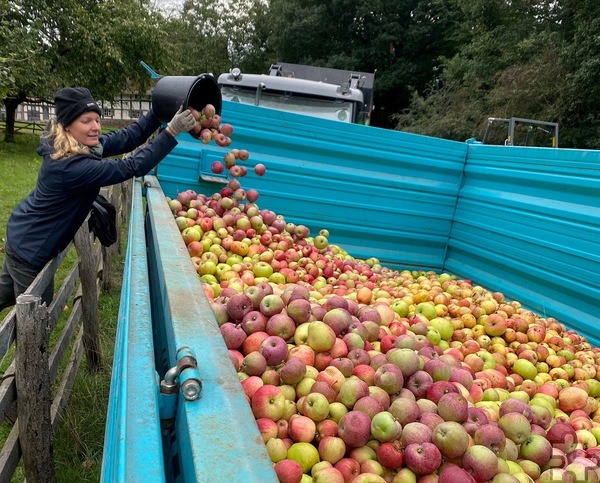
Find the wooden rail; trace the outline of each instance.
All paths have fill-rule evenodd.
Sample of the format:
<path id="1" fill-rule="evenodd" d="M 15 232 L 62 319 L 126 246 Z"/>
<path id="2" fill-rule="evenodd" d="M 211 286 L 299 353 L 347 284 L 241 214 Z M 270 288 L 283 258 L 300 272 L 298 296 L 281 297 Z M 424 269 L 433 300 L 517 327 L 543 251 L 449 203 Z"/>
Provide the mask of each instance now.
<path id="1" fill-rule="evenodd" d="M 54 440 L 62 412 L 66 405 L 84 352 L 89 372 L 97 372 L 101 367 L 102 358 L 99 339 L 98 299 L 100 292 L 111 290 L 112 268 L 114 257 L 120 249 L 120 239 L 110 247 L 102 247 L 90 232 L 86 221 L 75 236 L 74 244 L 79 261 L 68 273 L 49 307 L 40 303 L 42 292 L 54 275 L 69 247 L 57 258 L 49 262 L 23 295 L 18 297 L 17 303 L 0 324 L 0 360 L 9 357 L 14 343 L 14 357 L 0 381 L 0 421 L 10 414 L 18 416 L 0 452 L 0 481 L 10 481 L 22 457 L 27 481 L 56 482 L 53 454 Z M 127 222 L 131 198 L 132 180 L 109 189 L 108 197 L 117 208 L 118 234 Z M 49 347 L 50 334 L 59 330 L 57 323 L 72 298 L 72 307 L 66 321 L 62 324 L 53 347 Z"/>

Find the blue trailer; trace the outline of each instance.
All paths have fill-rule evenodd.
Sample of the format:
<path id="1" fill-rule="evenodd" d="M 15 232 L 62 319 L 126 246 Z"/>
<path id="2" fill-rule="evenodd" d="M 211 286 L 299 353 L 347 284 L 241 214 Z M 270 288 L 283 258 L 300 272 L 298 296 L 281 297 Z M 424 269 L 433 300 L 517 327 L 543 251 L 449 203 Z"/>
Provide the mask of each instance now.
<path id="1" fill-rule="evenodd" d="M 287 220 L 310 227 L 313 234 L 324 227 L 330 231 L 329 240 L 357 258 L 376 257 L 389 268 L 434 270 L 451 273 L 514 299 L 541 315 L 554 317 L 587 338 L 593 345 L 599 346 L 600 264 L 600 153 L 596 151 L 494 146 L 456 142 L 355 124 L 347 124 L 223 100 L 222 118 L 235 126 L 232 147 L 247 149 L 251 154 L 243 186 L 260 191 L 259 206 L 283 215 Z M 103 465 L 102 481 L 251 482 L 278 481 L 199 280 L 165 199 L 189 188 L 209 195 L 220 190 L 228 179 L 211 171 L 212 161 L 221 160 L 226 149 L 204 144 L 184 133 L 174 151 L 161 162 L 155 174 L 135 181 Z M 268 168 L 265 177 L 254 176 L 251 167 L 260 162 Z"/>

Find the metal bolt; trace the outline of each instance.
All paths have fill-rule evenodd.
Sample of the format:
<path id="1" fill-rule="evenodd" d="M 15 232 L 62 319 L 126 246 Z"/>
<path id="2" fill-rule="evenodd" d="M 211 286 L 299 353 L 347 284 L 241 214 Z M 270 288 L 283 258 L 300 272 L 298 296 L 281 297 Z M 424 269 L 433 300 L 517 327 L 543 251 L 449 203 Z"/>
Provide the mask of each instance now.
<path id="1" fill-rule="evenodd" d="M 194 379 L 186 379 L 181 386 L 181 390 L 184 398 L 189 401 L 193 401 L 199 398 L 201 393 L 202 385 L 201 381 Z"/>

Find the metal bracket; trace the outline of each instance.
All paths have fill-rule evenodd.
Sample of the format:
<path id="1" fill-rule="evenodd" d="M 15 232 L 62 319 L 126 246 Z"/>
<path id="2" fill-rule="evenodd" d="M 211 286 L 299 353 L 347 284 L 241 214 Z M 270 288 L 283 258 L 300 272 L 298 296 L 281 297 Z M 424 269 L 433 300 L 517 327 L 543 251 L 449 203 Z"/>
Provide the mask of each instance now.
<path id="1" fill-rule="evenodd" d="M 177 364 L 169 369 L 165 374 L 164 378 L 160 383 L 160 411 L 161 425 L 163 429 L 171 428 L 174 423 L 179 392 L 185 401 L 194 401 L 200 398 L 202 389 L 202 385 L 197 368 L 197 360 L 195 354 L 191 348 L 183 346 L 177 350 Z"/>

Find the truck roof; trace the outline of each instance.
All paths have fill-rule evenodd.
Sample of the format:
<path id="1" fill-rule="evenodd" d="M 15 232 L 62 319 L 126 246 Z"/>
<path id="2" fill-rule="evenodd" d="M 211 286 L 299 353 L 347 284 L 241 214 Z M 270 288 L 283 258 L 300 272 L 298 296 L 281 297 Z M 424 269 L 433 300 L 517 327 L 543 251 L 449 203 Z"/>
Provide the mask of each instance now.
<path id="1" fill-rule="evenodd" d="M 347 90 L 338 85 L 317 81 L 295 78 L 262 74 L 224 73 L 219 76 L 218 81 L 219 85 L 223 86 L 227 86 L 247 88 L 255 90 L 260 87 L 264 90 L 287 92 L 313 96 L 317 96 L 335 99 L 365 103 L 364 95 L 362 91 L 358 89 L 348 87 Z"/>
<path id="2" fill-rule="evenodd" d="M 290 63 L 282 62 L 278 62 L 271 66 L 271 74 L 276 69 L 279 76 L 318 81 L 330 84 L 339 85 L 346 83 L 350 83 L 350 79 L 354 79 L 355 83 L 350 86 L 359 88 L 364 93 L 364 100 L 370 111 L 372 108 L 372 101 L 375 77 L 375 73 L 371 73 L 352 70 L 337 69 L 325 67 L 320 67 Z"/>

